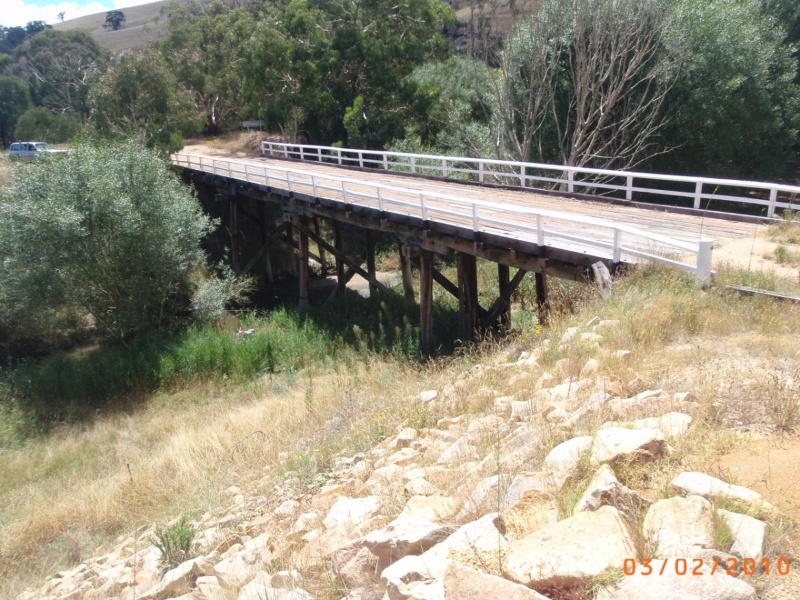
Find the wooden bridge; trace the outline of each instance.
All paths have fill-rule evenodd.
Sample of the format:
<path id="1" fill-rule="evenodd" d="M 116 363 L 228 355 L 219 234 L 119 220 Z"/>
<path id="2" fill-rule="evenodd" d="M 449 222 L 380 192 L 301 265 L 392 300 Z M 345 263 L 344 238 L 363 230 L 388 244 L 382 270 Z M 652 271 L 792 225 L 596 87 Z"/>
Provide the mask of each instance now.
<path id="1" fill-rule="evenodd" d="M 794 199 L 800 188 L 762 183 L 591 170 L 525 163 L 281 144 L 264 142 L 260 158 L 225 158 L 201 154 L 177 153 L 171 161 L 195 181 L 215 185 L 217 198 L 228 201 L 233 269 L 244 274 L 262 261 L 271 279 L 270 248 L 279 240 L 297 255 L 300 306 L 309 304 L 309 239 L 316 243 L 324 271 L 326 252 L 335 258 L 338 291 L 343 293 L 348 280 L 357 274 L 368 280 L 371 294 L 386 287 L 376 278 L 375 247 L 381 235 L 398 244 L 405 294 L 414 299 L 410 264 L 418 265 L 421 344 L 424 352 L 431 351 L 433 281 L 458 298 L 462 333 L 469 338 L 482 329 L 509 327 L 511 296 L 528 271 L 534 274 L 541 320 L 547 317 L 547 276 L 592 281 L 626 263 L 649 262 L 665 264 L 693 272 L 699 284 L 708 284 L 712 277 L 712 248 L 715 241 L 752 235 L 754 218 L 701 210 L 702 206 L 726 202 L 761 207 L 769 217 L 777 210 L 800 208 Z M 242 266 L 240 220 L 244 199 L 271 206 L 283 213 L 279 223 L 267 224 L 261 210 L 258 246 L 246 264 Z M 499 296 L 488 309 L 479 306 L 476 257 L 498 264 Z M 452 283 L 437 269 L 434 257 L 455 254 L 458 282 Z M 659 195 L 688 200 L 692 205 L 684 209 L 659 207 L 638 200 Z M 362 252 L 347 254 L 343 229 L 364 231 Z M 533 186 L 550 186 L 553 190 L 532 190 Z M 607 196 L 600 198 L 585 194 L 599 191 Z M 334 239 L 325 239 L 326 223 Z M 650 180 L 657 184 L 646 187 L 640 182 Z M 510 268 L 518 269 L 512 279 Z"/>

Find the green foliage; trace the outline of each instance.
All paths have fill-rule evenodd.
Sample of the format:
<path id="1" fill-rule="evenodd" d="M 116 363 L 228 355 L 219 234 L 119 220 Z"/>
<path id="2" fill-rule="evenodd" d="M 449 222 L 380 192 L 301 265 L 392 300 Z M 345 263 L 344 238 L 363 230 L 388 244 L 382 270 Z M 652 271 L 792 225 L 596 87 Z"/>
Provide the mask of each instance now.
<path id="1" fill-rule="evenodd" d="M 784 175 L 793 156 L 800 124 L 800 89 L 794 82 L 798 66 L 790 47 L 783 44 L 784 35 L 773 19 L 763 13 L 757 0 L 711 0 L 707 2 L 680 0 L 673 6 L 671 23 L 665 35 L 665 46 L 674 63 L 677 77 L 668 102 L 672 115 L 671 123 L 663 132 L 663 143 L 674 151 L 655 164 L 656 169 L 732 177 L 772 177 Z"/>
<path id="2" fill-rule="evenodd" d="M 216 134 L 232 126 L 237 117 L 243 116 L 242 78 L 241 65 L 245 45 L 255 30 L 255 21 L 251 13 L 241 9 L 235 9 L 220 1 L 208 3 L 191 2 L 181 7 L 172 7 L 167 23 L 167 34 L 158 44 L 158 49 L 173 72 L 179 84 L 193 93 L 197 114 L 203 119 L 205 133 Z"/>
<path id="3" fill-rule="evenodd" d="M 81 123 L 80 116 L 75 113 L 66 112 L 62 113 L 55 113 L 43 107 L 37 107 L 29 109 L 22 114 L 17 121 L 15 129 L 15 137 L 24 140 L 40 140 L 52 143 L 65 143 L 73 139 L 81 129 Z"/>
<path id="4" fill-rule="evenodd" d="M 14 132 L 14 127 L 19 117 L 28 107 L 30 103 L 30 98 L 27 87 L 24 81 L 14 77 L 4 76 L 0 78 L 0 136 L 2 136 L 2 141 L 5 145 L 13 138 Z"/>
<path id="5" fill-rule="evenodd" d="M 102 27 L 115 31 L 119 30 L 123 25 L 126 19 L 123 11 L 117 10 L 107 11 L 105 21 Z"/>
<path id="6" fill-rule="evenodd" d="M 89 33 L 78 29 L 65 31 L 48 29 L 32 37 L 18 49 L 17 54 L 20 70 L 30 85 L 35 105 L 45 107 L 56 112 L 71 111 L 84 115 L 88 112 L 86 101 L 89 89 L 105 69 L 108 62 L 108 52 L 95 42 Z"/>
<path id="7" fill-rule="evenodd" d="M 48 329 L 58 328 L 66 315 L 78 315 L 102 339 L 124 341 L 144 331 L 165 325 L 189 307 L 188 277 L 194 267 L 206 259 L 198 243 L 213 225 L 189 189 L 169 174 L 167 165 L 152 153 L 133 143 L 97 146 L 81 142 L 66 156 L 16 165 L 10 185 L 0 193 L 0 324 L 19 337 L 35 337 Z"/>
<path id="8" fill-rule="evenodd" d="M 141 54 L 126 54 L 119 58 L 105 75 L 93 86 L 88 101 L 91 111 L 89 121 L 94 130 L 102 137 L 113 139 L 137 138 L 142 145 L 174 152 L 182 147 L 182 134 L 199 130 L 199 122 L 195 119 L 191 94 L 179 86 L 171 67 L 156 52 L 146 52 Z"/>
<path id="9" fill-rule="evenodd" d="M 155 546 L 161 553 L 161 567 L 166 570 L 171 569 L 176 567 L 190 558 L 191 548 L 192 543 L 198 531 L 188 522 L 188 517 L 184 516 L 178 522 L 167 528 L 156 528 L 154 531 L 155 539 L 153 542 Z"/>
<path id="10" fill-rule="evenodd" d="M 294 1 L 281 5 L 265 4 L 259 25 L 248 45 L 244 66 L 244 87 L 252 112 L 264 118 L 272 127 L 282 129 L 286 135 L 327 142 L 346 140 L 348 144 L 375 147 L 402 136 L 404 128 L 403 110 L 413 94 L 413 84 L 406 78 L 414 68 L 427 60 L 446 57 L 450 47 L 441 35 L 444 25 L 452 21 L 450 9 L 437 0 L 421 0 L 411 3 L 396 3 L 385 0 L 376 0 L 366 3 L 313 3 Z"/>

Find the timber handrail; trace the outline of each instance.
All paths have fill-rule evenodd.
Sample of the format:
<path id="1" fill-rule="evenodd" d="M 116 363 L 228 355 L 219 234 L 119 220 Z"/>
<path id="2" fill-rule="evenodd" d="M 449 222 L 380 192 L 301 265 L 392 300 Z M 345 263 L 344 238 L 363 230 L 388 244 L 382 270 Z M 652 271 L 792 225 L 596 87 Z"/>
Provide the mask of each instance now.
<path id="1" fill-rule="evenodd" d="M 289 192 L 302 193 L 348 204 L 359 204 L 390 214 L 417 217 L 425 221 L 433 221 L 529 242 L 542 246 L 564 248 L 619 262 L 625 257 L 665 264 L 695 273 L 698 284 L 709 284 L 712 275 L 711 264 L 712 239 L 701 238 L 695 243 L 680 240 L 602 219 L 553 210 L 541 209 L 463 198 L 453 195 L 376 183 L 358 178 L 336 176 L 240 159 L 225 159 L 193 154 L 177 153 L 170 157 L 173 165 L 266 187 L 279 187 Z"/>
<path id="2" fill-rule="evenodd" d="M 528 188 L 545 183 L 557 186 L 563 191 L 571 193 L 578 191 L 616 194 L 615 198 L 631 202 L 637 197 L 646 199 L 660 197 L 691 199 L 692 208 L 718 210 L 710 202 L 733 203 L 766 208 L 766 216 L 772 218 L 779 209 L 794 211 L 800 210 L 800 186 L 763 182 L 719 178 L 658 174 L 632 171 L 610 170 L 516 161 L 358 149 L 284 143 L 264 141 L 261 146 L 261 156 L 279 157 L 365 168 L 371 168 L 451 178 L 455 176 L 482 183 L 493 182 Z M 687 189 L 672 189 L 661 187 L 647 187 L 643 181 L 682 185 Z M 737 194 L 724 192 L 738 190 Z"/>

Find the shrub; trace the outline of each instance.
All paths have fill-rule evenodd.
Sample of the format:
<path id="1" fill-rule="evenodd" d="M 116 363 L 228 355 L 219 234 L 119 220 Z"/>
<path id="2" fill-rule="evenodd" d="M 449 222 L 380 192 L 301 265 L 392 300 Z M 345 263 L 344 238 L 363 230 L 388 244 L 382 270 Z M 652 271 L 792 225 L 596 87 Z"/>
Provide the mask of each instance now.
<path id="1" fill-rule="evenodd" d="M 0 328 L 7 327 L 12 336 L 27 337 L 56 329 L 70 316 L 74 326 L 92 327 L 101 339 L 125 341 L 142 332 L 163 326 L 177 315 L 188 311 L 190 294 L 189 274 L 206 260 L 199 242 L 214 226 L 188 188 L 170 174 L 167 164 L 153 153 L 133 143 L 100 145 L 81 142 L 67 156 L 21 164 L 14 167 L 11 184 L 0 192 Z"/>
<path id="2" fill-rule="evenodd" d="M 161 566 L 165 569 L 170 569 L 179 565 L 190 558 L 191 545 L 197 532 L 195 528 L 188 522 L 188 518 L 185 515 L 181 520 L 170 527 L 166 528 L 156 528 L 154 532 L 155 536 L 154 545 L 158 548 L 161 553 Z"/>

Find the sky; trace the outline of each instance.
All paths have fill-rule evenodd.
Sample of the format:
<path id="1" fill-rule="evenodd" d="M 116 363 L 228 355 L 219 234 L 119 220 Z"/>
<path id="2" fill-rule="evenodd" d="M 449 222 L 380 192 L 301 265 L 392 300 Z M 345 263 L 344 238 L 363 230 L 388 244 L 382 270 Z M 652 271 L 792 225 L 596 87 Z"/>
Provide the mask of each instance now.
<path id="1" fill-rule="evenodd" d="M 59 22 L 58 14 L 63 11 L 65 21 L 87 15 L 106 12 L 110 10 L 129 7 L 148 3 L 155 0 L 14 0 L 2 0 L 2 9 L 0 9 L 0 25 L 7 27 L 18 26 L 25 26 L 28 22 L 40 20 L 52 25 Z"/>

